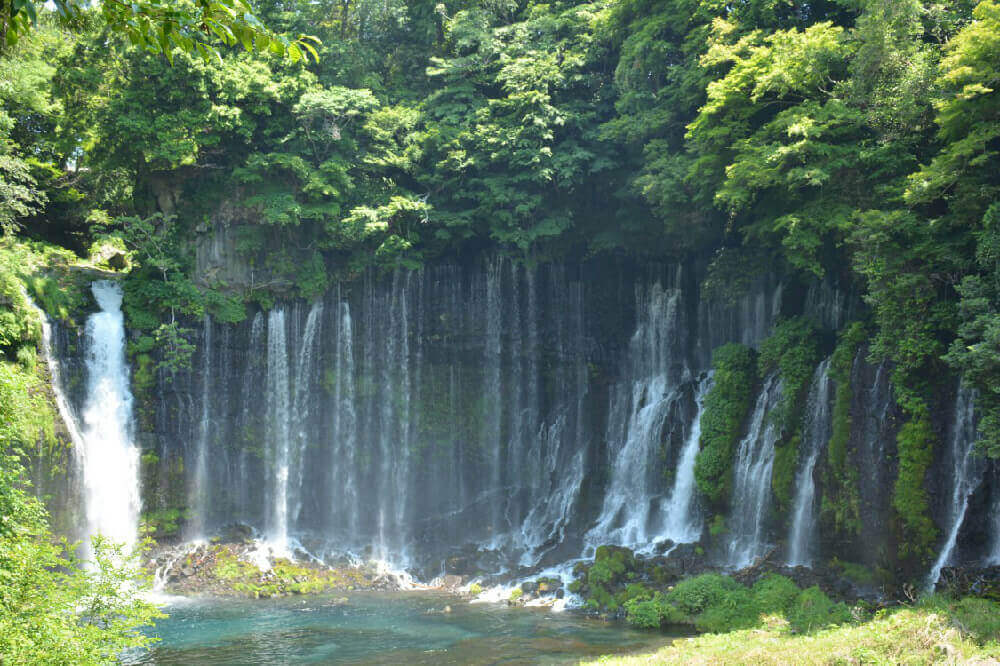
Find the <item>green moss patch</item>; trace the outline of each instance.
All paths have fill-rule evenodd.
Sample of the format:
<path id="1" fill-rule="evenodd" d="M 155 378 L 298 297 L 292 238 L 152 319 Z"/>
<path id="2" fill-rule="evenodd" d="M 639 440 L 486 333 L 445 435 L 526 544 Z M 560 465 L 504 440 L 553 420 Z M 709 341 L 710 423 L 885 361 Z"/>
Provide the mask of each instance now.
<path id="1" fill-rule="evenodd" d="M 752 403 L 754 389 L 757 383 L 756 365 L 752 350 L 741 345 L 727 344 L 715 350 L 713 354 L 713 384 L 705 398 L 704 409 L 701 421 L 701 436 L 695 471 L 698 489 L 715 507 L 724 505 L 730 493 L 732 460 L 734 449 L 740 438 L 744 422 Z"/>

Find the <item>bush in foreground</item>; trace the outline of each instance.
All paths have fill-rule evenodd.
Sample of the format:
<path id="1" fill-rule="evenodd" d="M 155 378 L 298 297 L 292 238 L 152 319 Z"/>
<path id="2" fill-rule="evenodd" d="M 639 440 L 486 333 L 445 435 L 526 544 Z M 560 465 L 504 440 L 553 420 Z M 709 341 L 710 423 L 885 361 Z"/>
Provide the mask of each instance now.
<path id="1" fill-rule="evenodd" d="M 792 635 L 786 622 L 770 621 L 765 629 L 748 629 L 719 634 L 710 634 L 681 639 L 653 654 L 625 657 L 603 657 L 596 663 L 629 666 L 644 664 L 793 664 L 806 665 L 856 663 L 905 663 L 922 664 L 945 663 L 995 663 L 1000 654 L 995 625 L 1000 614 L 1000 605 L 982 600 L 965 600 L 954 602 L 938 600 L 930 604 L 939 607 L 954 606 L 956 612 L 952 613 L 921 606 L 878 615 L 871 621 L 856 625 L 847 624 L 804 635 Z M 975 632 L 961 627 L 963 616 L 966 621 L 975 618 L 978 624 L 977 631 L 988 631 L 977 636 Z"/>
<path id="2" fill-rule="evenodd" d="M 848 621 L 852 615 L 845 604 L 834 602 L 816 586 L 802 591 L 791 579 L 777 575 L 768 575 L 749 589 L 730 578 L 716 574 L 704 574 L 682 581 L 666 593 L 657 593 L 651 597 L 632 599 L 625 604 L 628 621 L 635 626 L 653 628 L 671 624 L 690 624 L 700 631 L 721 632 L 760 627 L 765 616 L 781 616 L 795 632 L 805 632 Z"/>

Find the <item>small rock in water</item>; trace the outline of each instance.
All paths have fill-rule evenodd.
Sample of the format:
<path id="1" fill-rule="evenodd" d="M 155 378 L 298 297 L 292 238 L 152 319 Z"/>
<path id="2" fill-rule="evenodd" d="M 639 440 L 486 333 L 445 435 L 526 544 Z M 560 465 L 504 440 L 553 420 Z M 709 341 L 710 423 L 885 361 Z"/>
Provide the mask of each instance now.
<path id="1" fill-rule="evenodd" d="M 448 574 L 441 577 L 441 586 L 443 589 L 450 590 L 456 589 L 462 586 L 464 580 L 462 576 L 450 574 Z"/>

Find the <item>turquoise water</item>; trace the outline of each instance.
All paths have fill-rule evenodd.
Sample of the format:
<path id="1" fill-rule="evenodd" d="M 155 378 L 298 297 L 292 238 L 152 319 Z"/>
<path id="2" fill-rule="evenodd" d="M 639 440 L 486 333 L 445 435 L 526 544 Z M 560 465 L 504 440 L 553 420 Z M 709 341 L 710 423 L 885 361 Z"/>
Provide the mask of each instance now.
<path id="1" fill-rule="evenodd" d="M 598 655 L 653 650 L 670 640 L 662 634 L 642 632 L 569 613 L 552 613 L 545 609 L 511 608 L 495 604 L 470 604 L 457 598 L 433 593 L 365 593 L 348 593 L 346 603 L 339 597 L 302 597 L 263 601 L 217 599 L 185 602 L 165 609 L 170 615 L 152 631 L 162 639 L 152 650 L 129 661 L 134 664 L 180 665 L 265 664 L 529 664 L 571 663 Z M 447 604 L 452 612 L 441 612 Z"/>

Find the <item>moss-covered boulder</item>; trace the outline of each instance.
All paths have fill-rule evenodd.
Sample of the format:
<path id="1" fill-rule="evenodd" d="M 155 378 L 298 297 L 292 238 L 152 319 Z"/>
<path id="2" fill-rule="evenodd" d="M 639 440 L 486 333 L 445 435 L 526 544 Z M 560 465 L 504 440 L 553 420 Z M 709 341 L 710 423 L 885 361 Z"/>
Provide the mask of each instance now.
<path id="1" fill-rule="evenodd" d="M 166 551 L 149 561 L 149 569 L 165 584 L 165 592 L 186 596 L 204 596 L 268 598 L 292 595 L 380 588 L 385 587 L 375 574 L 361 567 L 330 567 L 314 562 L 298 562 L 283 558 L 272 559 L 269 567 L 261 566 L 254 554 L 256 545 L 243 543 L 201 544 L 179 554 L 175 551 Z"/>

